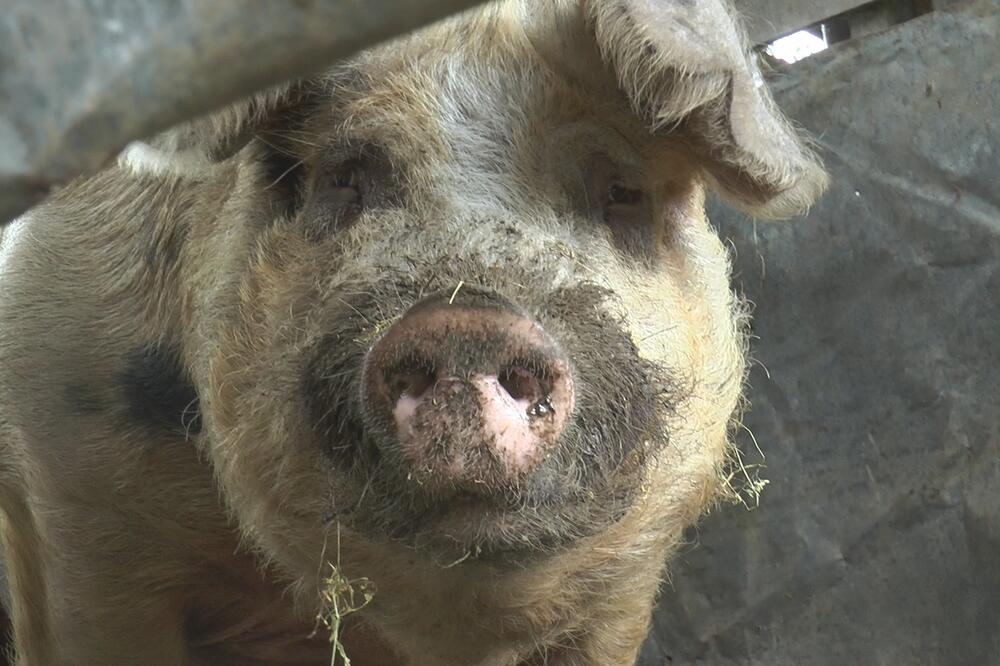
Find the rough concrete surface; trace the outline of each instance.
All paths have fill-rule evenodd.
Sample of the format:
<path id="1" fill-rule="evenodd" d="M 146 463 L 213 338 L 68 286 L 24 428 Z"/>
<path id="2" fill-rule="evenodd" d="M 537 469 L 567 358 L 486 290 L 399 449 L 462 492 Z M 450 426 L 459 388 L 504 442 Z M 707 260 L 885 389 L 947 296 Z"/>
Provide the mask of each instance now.
<path id="1" fill-rule="evenodd" d="M 756 511 L 723 507 L 695 530 L 666 587 L 641 664 L 890 665 L 1000 664 L 1000 145 L 1000 1 L 987 0 L 928 15 L 863 41 L 846 43 L 780 72 L 775 87 L 780 105 L 817 136 L 833 178 L 832 190 L 804 220 L 758 224 L 717 206 L 713 217 L 735 248 L 736 283 L 756 305 L 754 355 L 749 394 L 754 407 L 745 420 L 766 457 L 768 485 Z M 761 462 L 746 432 L 738 438 L 750 462 Z"/>

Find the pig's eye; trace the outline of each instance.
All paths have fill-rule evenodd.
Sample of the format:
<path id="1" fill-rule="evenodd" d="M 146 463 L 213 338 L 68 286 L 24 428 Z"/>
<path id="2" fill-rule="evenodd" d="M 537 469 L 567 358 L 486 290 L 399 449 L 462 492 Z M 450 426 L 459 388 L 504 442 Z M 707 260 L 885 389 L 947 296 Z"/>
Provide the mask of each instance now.
<path id="1" fill-rule="evenodd" d="M 616 164 L 604 154 L 596 154 L 589 157 L 584 164 L 583 182 L 585 189 L 587 210 L 593 215 L 612 227 L 623 225 L 641 224 L 646 213 L 646 198 L 643 190 L 635 187 L 640 175 L 633 169 L 627 169 Z"/>
<path id="2" fill-rule="evenodd" d="M 370 179 L 365 163 L 360 159 L 354 158 L 326 168 L 319 168 L 314 176 L 311 196 L 303 217 L 306 233 L 315 240 L 321 240 L 350 226 L 359 215 L 366 204 L 365 200 L 370 193 Z"/>
<path id="3" fill-rule="evenodd" d="M 643 194 L 640 190 L 628 188 L 620 184 L 614 183 L 609 187 L 606 202 L 607 205 L 637 205 L 641 203 Z"/>
<path id="4" fill-rule="evenodd" d="M 647 211 L 644 202 L 644 194 L 642 190 L 627 187 L 619 183 L 612 182 L 606 189 L 606 193 L 601 210 L 604 222 L 610 226 L 614 231 L 633 235 L 639 229 L 646 226 Z"/>
<path id="5" fill-rule="evenodd" d="M 361 165 L 357 160 L 350 160 L 334 170 L 329 182 L 326 194 L 328 198 L 327 202 L 332 208 L 331 212 L 335 212 L 340 217 L 357 213 L 362 203 L 362 196 L 360 188 L 360 177 Z"/>
<path id="6" fill-rule="evenodd" d="M 357 190 L 358 182 L 358 164 L 356 160 L 351 160 L 343 165 L 335 171 L 331 179 L 331 183 L 332 187 Z"/>
<path id="7" fill-rule="evenodd" d="M 306 235 L 315 240 L 322 241 L 346 230 L 362 217 L 362 212 L 399 206 L 400 196 L 396 175 L 384 149 L 376 145 L 362 144 L 345 147 L 334 147 L 327 154 L 320 157 L 311 175 L 306 207 L 299 217 Z"/>
<path id="8" fill-rule="evenodd" d="M 598 153 L 589 157 L 584 163 L 583 170 L 587 213 L 590 218 L 606 226 L 615 245 L 621 252 L 633 257 L 646 257 L 656 250 L 653 246 L 654 226 L 648 193 L 636 185 L 642 182 L 642 174 L 637 167 L 617 163 L 606 155 Z"/>

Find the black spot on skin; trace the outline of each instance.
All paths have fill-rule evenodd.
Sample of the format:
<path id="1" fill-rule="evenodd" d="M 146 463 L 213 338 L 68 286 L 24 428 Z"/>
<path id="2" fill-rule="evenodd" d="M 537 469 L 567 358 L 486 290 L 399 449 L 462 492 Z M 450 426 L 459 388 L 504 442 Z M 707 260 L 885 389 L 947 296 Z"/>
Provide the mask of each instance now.
<path id="1" fill-rule="evenodd" d="M 82 382 L 70 382 L 63 389 L 63 399 L 73 413 L 85 416 L 97 415 L 105 412 L 107 406 L 104 394 L 92 386 Z"/>
<path id="2" fill-rule="evenodd" d="M 165 271 L 176 265 L 180 258 L 181 250 L 186 241 L 187 235 L 187 229 L 179 226 L 172 226 L 163 236 L 158 248 L 159 262 Z"/>
<path id="3" fill-rule="evenodd" d="M 193 385 L 183 368 L 176 352 L 159 345 L 148 345 L 134 349 L 126 358 L 120 381 L 121 388 L 129 417 L 138 424 L 156 428 L 185 436 L 200 433 L 201 421 L 198 397 Z"/>
<path id="4" fill-rule="evenodd" d="M 169 274 L 175 271 L 181 259 L 181 253 L 187 238 L 187 228 L 182 225 L 170 225 L 162 227 L 158 225 L 146 224 L 137 227 L 140 240 L 143 250 L 144 263 L 148 277 L 155 282 L 165 280 Z"/>

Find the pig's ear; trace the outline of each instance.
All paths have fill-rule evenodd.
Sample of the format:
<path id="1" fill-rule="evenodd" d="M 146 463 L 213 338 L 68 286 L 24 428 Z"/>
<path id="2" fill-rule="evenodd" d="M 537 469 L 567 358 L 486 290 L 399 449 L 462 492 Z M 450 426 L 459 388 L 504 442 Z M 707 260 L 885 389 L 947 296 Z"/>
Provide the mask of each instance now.
<path id="1" fill-rule="evenodd" d="M 148 140 L 131 143 L 122 153 L 119 162 L 140 172 L 161 174 L 170 173 L 189 175 L 199 170 L 208 168 L 231 157 L 247 144 L 254 135 L 273 126 L 277 118 L 300 101 L 304 95 L 304 83 L 292 83 L 268 89 L 232 104 L 218 111 L 175 127 Z"/>
<path id="2" fill-rule="evenodd" d="M 762 217 L 787 217 L 806 209 L 823 191 L 828 180 L 819 160 L 777 108 L 762 78 L 755 58 L 725 0 L 553 0 L 542 9 L 525 9 L 533 26 L 528 32 L 541 56 L 580 83 L 624 93 L 635 112 L 643 118 L 651 132 L 677 132 L 696 149 L 710 183 L 734 205 Z"/>

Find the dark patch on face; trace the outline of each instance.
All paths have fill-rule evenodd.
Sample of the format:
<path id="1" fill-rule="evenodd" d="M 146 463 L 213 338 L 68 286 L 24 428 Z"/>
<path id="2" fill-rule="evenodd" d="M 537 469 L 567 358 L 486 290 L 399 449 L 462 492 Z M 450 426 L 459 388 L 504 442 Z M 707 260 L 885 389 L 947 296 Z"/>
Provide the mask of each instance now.
<path id="1" fill-rule="evenodd" d="M 262 152 L 263 186 L 270 195 L 269 199 L 273 202 L 275 215 L 291 216 L 301 207 L 303 185 L 306 175 L 306 169 L 301 158 L 282 145 L 282 140 L 277 136 L 264 135 L 258 138 L 263 147 Z"/>
<path id="2" fill-rule="evenodd" d="M 201 431 L 201 418 L 197 393 L 176 352 L 160 345 L 146 345 L 134 349 L 126 358 L 119 382 L 129 418 L 138 424 L 185 436 L 197 434 Z"/>
<path id="3" fill-rule="evenodd" d="M 273 216 L 293 217 L 304 205 L 311 161 L 315 139 L 311 138 L 306 130 L 309 120 L 322 110 L 328 99 L 324 86 L 312 81 L 303 81 L 294 85 L 286 100 L 276 108 L 269 111 L 261 124 L 245 137 L 244 143 L 251 143 L 261 169 L 260 185 L 267 197 Z"/>
<path id="4" fill-rule="evenodd" d="M 633 259 L 645 266 L 653 266 L 657 257 L 657 247 L 653 230 L 649 224 L 633 224 L 627 222 L 610 225 L 614 244 L 617 250 L 625 256 Z"/>
<path id="5" fill-rule="evenodd" d="M 365 436 L 365 430 L 360 418 L 361 411 L 360 394 L 357 388 L 361 383 L 362 368 L 361 363 L 346 355 L 323 353 L 314 359 L 304 377 L 302 391 L 316 431 L 323 445 L 324 451 L 335 465 L 344 470 L 352 468 L 363 453 L 368 453 L 368 464 L 373 467 L 377 462 L 377 452 L 372 446 L 364 451 L 358 446 Z M 336 332 L 332 332 L 318 345 L 321 350 L 343 347 L 342 339 Z M 365 350 L 358 348 L 354 353 L 359 357 L 363 356 Z"/>
<path id="6" fill-rule="evenodd" d="M 70 382 L 64 387 L 63 394 L 64 401 L 74 413 L 85 416 L 101 415 L 107 408 L 104 396 L 92 386 L 82 382 Z"/>
<path id="7" fill-rule="evenodd" d="M 182 249 L 187 237 L 187 228 L 182 225 L 140 225 L 139 228 L 144 240 L 144 262 L 149 275 L 162 277 L 174 270 L 180 260 Z"/>

